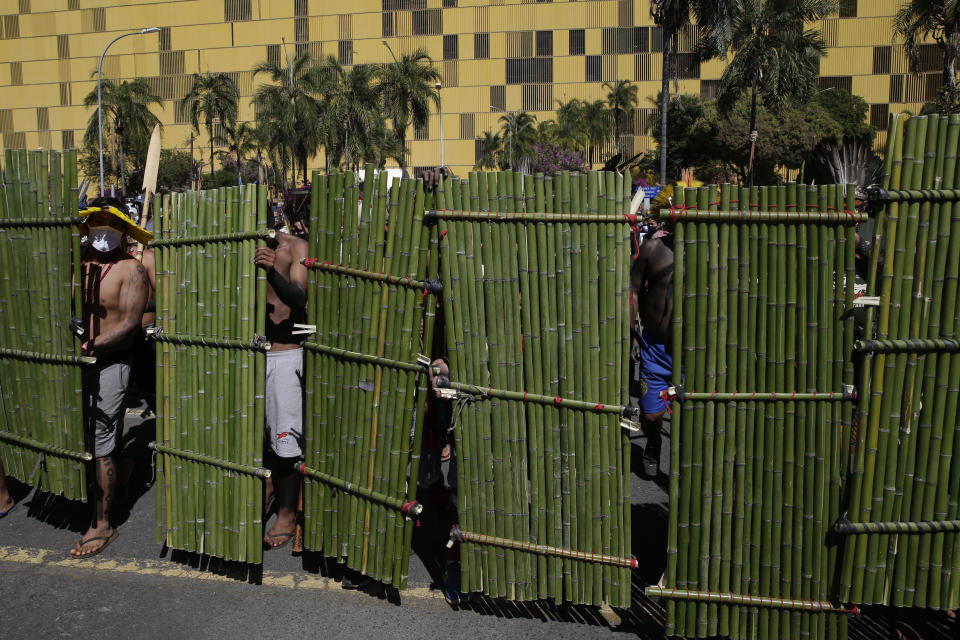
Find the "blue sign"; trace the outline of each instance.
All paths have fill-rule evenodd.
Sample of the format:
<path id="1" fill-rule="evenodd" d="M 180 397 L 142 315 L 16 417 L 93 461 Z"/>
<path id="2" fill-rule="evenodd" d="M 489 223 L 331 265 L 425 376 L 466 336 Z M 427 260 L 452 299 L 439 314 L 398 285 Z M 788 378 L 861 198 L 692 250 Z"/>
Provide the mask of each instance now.
<path id="1" fill-rule="evenodd" d="M 644 193 L 644 197 L 647 198 L 654 199 L 658 195 L 662 188 L 663 187 L 657 186 L 649 186 L 645 187 L 641 187 Z"/>

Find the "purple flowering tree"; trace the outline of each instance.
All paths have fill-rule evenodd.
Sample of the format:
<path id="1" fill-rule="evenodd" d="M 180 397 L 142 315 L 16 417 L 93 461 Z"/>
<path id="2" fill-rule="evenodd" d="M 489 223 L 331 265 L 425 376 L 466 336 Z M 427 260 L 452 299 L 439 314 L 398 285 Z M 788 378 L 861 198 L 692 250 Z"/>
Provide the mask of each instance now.
<path id="1" fill-rule="evenodd" d="M 585 155 L 579 151 L 572 151 L 551 143 L 538 143 L 532 146 L 532 172 L 550 175 L 566 170 L 584 172 L 588 171 Z"/>

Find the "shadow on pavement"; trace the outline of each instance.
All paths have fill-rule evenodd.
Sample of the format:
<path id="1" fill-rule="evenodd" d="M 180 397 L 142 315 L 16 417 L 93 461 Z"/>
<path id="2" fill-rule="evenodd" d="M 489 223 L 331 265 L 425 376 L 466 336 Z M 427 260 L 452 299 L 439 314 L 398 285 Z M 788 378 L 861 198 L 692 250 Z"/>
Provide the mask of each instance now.
<path id="1" fill-rule="evenodd" d="M 160 554 L 161 559 L 169 553 L 169 560 L 194 569 L 226 577 L 241 582 L 253 584 L 262 584 L 263 568 L 261 564 L 253 564 L 235 561 L 228 561 L 205 554 L 172 549 L 164 545 Z"/>

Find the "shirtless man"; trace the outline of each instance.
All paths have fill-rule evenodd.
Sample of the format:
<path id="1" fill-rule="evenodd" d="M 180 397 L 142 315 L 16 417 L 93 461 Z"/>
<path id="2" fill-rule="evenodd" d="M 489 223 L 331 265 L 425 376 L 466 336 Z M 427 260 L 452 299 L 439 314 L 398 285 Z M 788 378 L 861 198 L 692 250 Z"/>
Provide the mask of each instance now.
<path id="1" fill-rule="evenodd" d="M 99 198 L 85 209 L 89 243 L 82 257 L 82 308 L 85 332 L 82 351 L 97 358 L 97 364 L 83 368 L 82 377 L 85 428 L 88 441 L 93 443 L 96 478 L 96 494 L 91 525 L 70 552 L 73 557 L 86 557 L 98 554 L 119 535 L 109 521 L 118 475 L 114 455 L 122 430 L 124 414 L 123 403 L 130 377 L 130 349 L 135 335 L 139 330 L 149 286 L 147 273 L 142 265 L 125 251 L 125 236 L 129 234 L 146 243 L 153 235 L 137 226 L 122 212 L 119 203 Z"/>
<path id="2" fill-rule="evenodd" d="M 268 272 L 266 336 L 272 346 L 267 353 L 265 403 L 266 433 L 271 447 L 265 454 L 265 465 L 273 472 L 267 483 L 268 501 L 273 494 L 277 508 L 277 519 L 264 537 L 264 543 L 269 550 L 289 543 L 295 532 L 300 480 L 294 469 L 294 462 L 303 456 L 303 358 L 300 338 L 293 334 L 294 324 L 306 322 L 307 269 L 299 262 L 308 255 L 308 241 L 279 231 L 275 240 L 256 250 L 254 263 Z"/>
<path id="3" fill-rule="evenodd" d="M 640 400 L 642 429 L 648 438 L 643 457 L 643 472 L 645 477 L 652 479 L 658 475 L 661 445 L 661 425 L 666 406 L 659 394 L 671 385 L 672 368 L 670 327 L 673 311 L 673 275 L 674 257 L 670 233 L 661 230 L 652 234 L 641 244 L 638 255 L 631 268 L 631 285 L 636 302 L 636 316 L 639 320 L 637 340 L 641 365 L 640 373 L 647 386 L 647 392 Z"/>

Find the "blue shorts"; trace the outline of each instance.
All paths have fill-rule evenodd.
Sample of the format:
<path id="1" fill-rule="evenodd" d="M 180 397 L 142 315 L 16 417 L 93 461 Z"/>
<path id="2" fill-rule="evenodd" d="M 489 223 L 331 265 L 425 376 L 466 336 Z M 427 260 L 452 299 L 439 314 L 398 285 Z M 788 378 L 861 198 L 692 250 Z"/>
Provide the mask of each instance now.
<path id="1" fill-rule="evenodd" d="M 670 380 L 672 373 L 672 357 L 666 353 L 664 344 L 656 341 L 654 337 L 648 332 L 644 331 L 639 340 L 640 354 L 640 376 L 646 382 L 647 392 L 640 400 L 640 406 L 643 413 L 648 414 L 657 414 L 664 410 L 667 406 L 660 396 L 661 392 L 672 386 Z"/>

